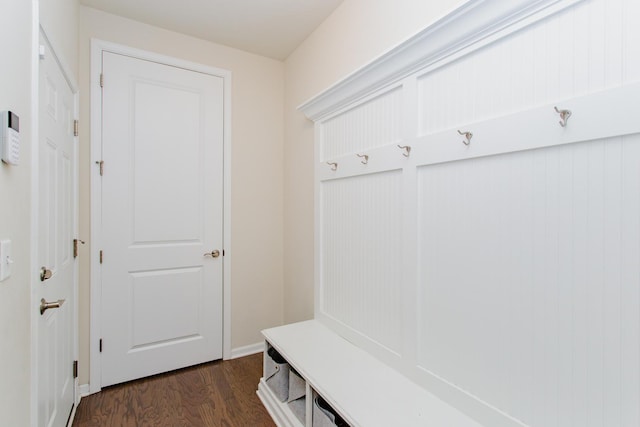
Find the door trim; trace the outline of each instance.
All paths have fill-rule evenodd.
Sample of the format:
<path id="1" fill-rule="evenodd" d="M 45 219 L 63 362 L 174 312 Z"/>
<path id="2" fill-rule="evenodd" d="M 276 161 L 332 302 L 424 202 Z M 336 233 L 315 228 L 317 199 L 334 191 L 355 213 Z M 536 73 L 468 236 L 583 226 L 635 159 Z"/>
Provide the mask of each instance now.
<path id="1" fill-rule="evenodd" d="M 30 284 L 31 290 L 30 303 L 31 321 L 30 334 L 31 360 L 30 364 L 31 374 L 31 384 L 30 403 L 31 407 L 30 426 L 36 427 L 38 422 L 39 370 L 38 360 L 39 340 L 39 300 L 38 287 L 40 283 L 39 270 L 39 202 L 40 198 L 39 177 L 39 128 L 40 124 L 39 111 L 39 77 L 40 69 L 39 48 L 40 44 L 39 39 L 41 33 L 51 47 L 51 52 L 45 52 L 54 58 L 58 65 L 73 94 L 73 116 L 77 121 L 79 114 L 79 88 L 74 76 L 67 64 L 57 53 L 61 51 L 56 44 L 49 39 L 45 30 L 40 24 L 39 13 L 39 0 L 32 0 L 32 20 L 31 113 L 32 118 L 30 127 L 31 135 L 31 192 L 30 225 L 31 230 L 30 245 Z M 74 195 L 73 217 L 72 226 L 74 236 L 78 237 L 79 201 L 79 138 L 74 135 L 74 156 L 73 160 L 75 168 L 72 186 Z M 78 270 L 79 264 L 75 259 L 73 269 L 73 281 L 72 288 L 74 303 L 72 308 L 73 328 L 71 332 L 73 344 L 73 359 L 78 361 Z M 72 411 L 75 411 L 80 400 L 78 378 L 74 378 L 74 406 Z"/>
<path id="2" fill-rule="evenodd" d="M 95 225 L 101 223 L 102 198 L 100 177 L 96 162 L 101 160 L 102 114 L 100 75 L 102 68 L 102 53 L 106 51 L 215 76 L 223 79 L 223 196 L 223 247 L 226 251 L 223 262 L 223 359 L 231 359 L 231 255 L 229 249 L 231 245 L 231 125 L 231 71 L 213 67 L 109 42 L 91 38 L 91 74 L 90 79 L 91 115 L 90 156 L 91 208 L 90 265 L 91 269 L 90 330 L 90 362 L 89 393 L 101 391 L 101 376 L 102 368 L 99 341 L 102 329 L 101 320 L 101 266 L 99 262 L 99 251 L 102 245 L 101 229 Z"/>
<path id="3" fill-rule="evenodd" d="M 35 232 L 39 225 L 38 205 L 39 195 L 39 155 L 38 151 L 39 143 L 39 29 L 39 0 L 32 0 L 32 21 L 31 42 L 32 46 L 31 61 L 31 128 L 31 193 L 30 226 L 31 230 L 30 245 L 30 286 L 31 290 L 30 301 L 31 314 L 30 341 L 31 360 L 30 365 L 31 374 L 30 385 L 30 427 L 37 427 L 38 417 L 38 400 L 39 396 L 38 377 L 39 371 L 37 357 L 32 356 L 38 354 L 38 323 L 37 314 L 34 308 L 37 303 L 37 283 L 36 272 L 38 261 L 38 237 Z"/>

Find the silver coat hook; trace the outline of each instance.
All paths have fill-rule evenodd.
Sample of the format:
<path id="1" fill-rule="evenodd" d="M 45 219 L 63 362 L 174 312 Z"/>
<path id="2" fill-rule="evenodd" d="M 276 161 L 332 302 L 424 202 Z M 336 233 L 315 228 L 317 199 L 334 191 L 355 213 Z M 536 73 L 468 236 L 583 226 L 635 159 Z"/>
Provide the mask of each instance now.
<path id="1" fill-rule="evenodd" d="M 397 147 L 404 151 L 403 156 L 408 157 L 410 156 L 411 148 L 411 146 L 402 146 L 398 144 Z"/>
<path id="2" fill-rule="evenodd" d="M 566 127 L 567 122 L 571 115 L 572 114 L 570 110 L 566 110 L 566 109 L 559 110 L 557 106 L 554 106 L 555 111 L 560 115 L 560 119 L 559 123 L 562 127 Z"/>
<path id="3" fill-rule="evenodd" d="M 336 171 L 338 167 L 338 163 L 332 162 L 327 162 L 327 164 L 331 166 L 331 170 L 334 171 Z"/>
<path id="4" fill-rule="evenodd" d="M 466 145 L 470 145 L 471 139 L 473 136 L 473 134 L 471 132 L 467 131 L 463 132 L 459 130 L 457 132 L 461 135 L 465 136 L 466 140 L 461 141 Z"/>
<path id="5" fill-rule="evenodd" d="M 365 154 L 355 154 L 359 157 L 362 158 L 361 163 L 366 165 L 368 162 L 369 156 Z"/>

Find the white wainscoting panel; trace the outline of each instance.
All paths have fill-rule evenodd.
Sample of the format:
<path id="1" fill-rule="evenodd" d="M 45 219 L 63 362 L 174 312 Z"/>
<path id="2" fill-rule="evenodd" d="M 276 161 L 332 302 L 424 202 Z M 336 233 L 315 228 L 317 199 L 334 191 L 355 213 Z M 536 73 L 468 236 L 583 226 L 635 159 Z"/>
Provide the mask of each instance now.
<path id="1" fill-rule="evenodd" d="M 469 0 L 447 17 L 301 107 L 316 123 L 316 294 L 315 319 L 488 427 L 640 427 L 640 76 L 640 0 L 549 0 L 496 2 Z M 561 123 L 555 106 L 572 111 L 567 123 Z M 474 133 L 469 145 L 457 131 Z"/>
<path id="2" fill-rule="evenodd" d="M 338 321 L 379 345 L 396 354 L 401 351 L 401 337 L 398 331 L 402 329 L 402 238 L 402 172 L 398 170 L 322 182 L 322 229 L 321 280 L 323 284 L 320 306 L 322 313 Z"/>
<path id="3" fill-rule="evenodd" d="M 629 136 L 428 166 L 419 168 L 419 308 L 418 367 L 454 385 L 531 426 L 640 426 L 640 351 L 640 134 Z"/>
<path id="4" fill-rule="evenodd" d="M 538 106 L 603 90 L 640 80 L 640 34 L 637 23 L 629 16 L 640 16 L 639 2 L 635 0 L 593 0 L 582 2 L 551 17 L 424 75 L 418 77 L 419 117 L 419 135 L 427 135 L 453 127 L 497 117 Z"/>
<path id="5" fill-rule="evenodd" d="M 362 103 L 356 107 L 342 113 L 323 123 L 322 130 L 323 134 L 321 150 L 321 160 L 329 160 L 348 153 L 354 153 L 392 143 L 401 139 L 401 120 L 403 112 L 402 105 L 402 87 L 396 87 L 390 90 Z"/>

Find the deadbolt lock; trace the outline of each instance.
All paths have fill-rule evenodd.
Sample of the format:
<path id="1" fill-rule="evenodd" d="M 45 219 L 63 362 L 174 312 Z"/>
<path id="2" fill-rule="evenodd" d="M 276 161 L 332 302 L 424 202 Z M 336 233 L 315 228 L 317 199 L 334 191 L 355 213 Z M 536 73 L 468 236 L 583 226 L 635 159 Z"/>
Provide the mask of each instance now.
<path id="1" fill-rule="evenodd" d="M 52 276 L 52 271 L 43 266 L 40 271 L 40 280 L 43 281 L 50 279 Z"/>

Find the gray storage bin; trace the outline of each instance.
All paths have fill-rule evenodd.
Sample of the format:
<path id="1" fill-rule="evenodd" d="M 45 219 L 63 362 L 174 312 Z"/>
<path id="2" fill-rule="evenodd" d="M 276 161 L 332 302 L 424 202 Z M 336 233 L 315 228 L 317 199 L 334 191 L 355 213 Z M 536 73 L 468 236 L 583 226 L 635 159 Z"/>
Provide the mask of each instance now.
<path id="1" fill-rule="evenodd" d="M 290 368 L 289 377 L 289 388 L 288 405 L 291 410 L 304 426 L 306 415 L 306 381 L 294 370 Z"/>
<path id="2" fill-rule="evenodd" d="M 315 427 L 349 427 L 342 417 L 321 397 L 317 395 L 315 395 L 313 403 L 312 426 Z"/>
<path id="3" fill-rule="evenodd" d="M 264 355 L 264 376 L 266 384 L 268 385 L 278 399 L 283 402 L 287 401 L 289 393 L 289 365 L 273 347 L 269 347 L 268 351 Z"/>

